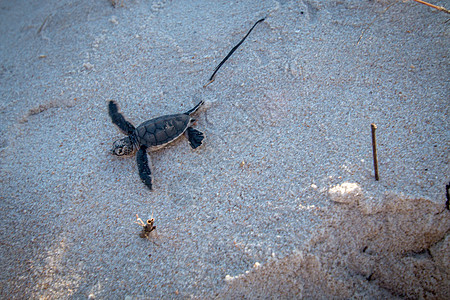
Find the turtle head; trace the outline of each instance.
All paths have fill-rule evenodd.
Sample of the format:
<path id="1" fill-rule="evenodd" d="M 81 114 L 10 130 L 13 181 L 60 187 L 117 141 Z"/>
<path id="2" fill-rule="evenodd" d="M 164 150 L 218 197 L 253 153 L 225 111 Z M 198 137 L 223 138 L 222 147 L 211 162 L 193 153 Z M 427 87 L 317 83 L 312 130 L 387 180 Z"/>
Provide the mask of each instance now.
<path id="1" fill-rule="evenodd" d="M 134 144 L 129 136 L 116 141 L 113 143 L 113 147 L 111 151 L 113 155 L 120 156 L 124 156 L 133 154 L 135 150 Z"/>

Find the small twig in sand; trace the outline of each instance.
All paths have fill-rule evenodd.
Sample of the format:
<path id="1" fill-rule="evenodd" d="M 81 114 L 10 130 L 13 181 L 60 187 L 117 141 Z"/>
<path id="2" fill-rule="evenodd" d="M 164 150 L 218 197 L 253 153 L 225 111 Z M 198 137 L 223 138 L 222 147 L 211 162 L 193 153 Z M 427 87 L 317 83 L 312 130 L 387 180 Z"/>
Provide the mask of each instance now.
<path id="1" fill-rule="evenodd" d="M 217 72 L 220 68 L 226 61 L 237 49 L 245 40 L 251 32 L 256 26 L 259 23 L 265 20 L 265 18 L 261 18 L 263 19 L 258 20 L 253 26 L 239 43 L 235 46 L 232 49 L 227 55 L 219 64 L 215 69 L 213 73 L 209 79 L 209 82 L 208 82 L 202 87 L 205 88 L 211 83 L 215 80 L 215 76 Z"/>
<path id="2" fill-rule="evenodd" d="M 424 1 L 420 0 L 414 0 L 414 1 L 425 5 L 431 7 L 440 11 L 442 11 L 448 14 L 450 14 L 450 11 L 447 9 L 441 6 L 434 5 Z"/>
<path id="3" fill-rule="evenodd" d="M 142 231 L 139 236 L 142 238 L 148 238 L 151 232 L 156 229 L 156 226 L 153 225 L 155 220 L 153 217 L 153 213 L 151 219 L 148 219 L 146 223 L 143 222 L 141 218 L 138 217 L 138 214 L 136 214 L 136 221 L 134 222 L 143 227 L 142 230 Z"/>
<path id="4" fill-rule="evenodd" d="M 141 226 L 145 226 L 145 224 L 142 220 L 142 219 L 138 217 L 138 214 L 136 214 L 136 219 L 135 223 L 136 223 Z"/>
<path id="5" fill-rule="evenodd" d="M 375 132 L 377 128 L 377 127 L 373 122 L 371 125 L 372 138 L 373 154 L 374 167 L 375 175 L 375 180 L 379 181 L 378 166 L 377 152 L 376 137 Z"/>

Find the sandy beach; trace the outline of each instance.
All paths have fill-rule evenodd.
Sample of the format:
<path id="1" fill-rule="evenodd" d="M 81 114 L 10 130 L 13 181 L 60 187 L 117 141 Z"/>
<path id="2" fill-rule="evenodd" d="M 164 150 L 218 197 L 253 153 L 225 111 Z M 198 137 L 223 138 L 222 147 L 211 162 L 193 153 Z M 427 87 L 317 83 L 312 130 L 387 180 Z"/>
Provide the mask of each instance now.
<path id="1" fill-rule="evenodd" d="M 0 228 L 0 298 L 8 299 L 154 299 L 159 298 L 244 299 L 379 299 L 383 298 L 444 299 L 450 295 L 450 215 L 446 186 L 450 181 L 449 15 L 413 1 L 167 1 L 123 0 L 114 7 L 110 1 L 16 1 L 0 1 Z M 152 192 L 139 179 L 135 156 L 120 158 L 109 153 L 113 142 L 125 136 L 110 122 L 106 101 L 115 100 L 134 125 L 162 115 L 186 112 L 202 99 L 206 103 L 196 114 L 196 128 L 206 134 L 202 147 L 192 150 L 185 136 L 159 151 L 149 152 L 153 181 Z M 217 65 L 258 19 L 265 18 L 217 73 L 216 81 L 203 88 Z M 138 237 L 142 227 L 135 223 L 137 214 L 145 221 L 153 216 L 157 228 L 147 239 Z M 379 180 L 374 179 L 371 124 L 376 124 Z M 449 8 L 450 2 L 437 0 L 432 3 Z"/>

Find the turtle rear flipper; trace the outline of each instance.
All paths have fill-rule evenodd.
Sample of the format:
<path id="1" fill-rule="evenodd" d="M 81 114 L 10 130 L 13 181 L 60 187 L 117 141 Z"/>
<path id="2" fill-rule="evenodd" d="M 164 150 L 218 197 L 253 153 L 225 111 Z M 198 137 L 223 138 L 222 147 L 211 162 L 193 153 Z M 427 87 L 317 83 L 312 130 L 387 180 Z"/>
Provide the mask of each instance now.
<path id="1" fill-rule="evenodd" d="M 151 190 L 152 190 L 152 182 L 151 171 L 149 165 L 147 154 L 146 152 L 147 148 L 146 146 L 141 146 L 136 156 L 137 164 L 139 172 L 139 175 L 143 183 Z"/>
<path id="2" fill-rule="evenodd" d="M 188 127 L 186 130 L 187 137 L 192 148 L 195 149 L 201 145 L 204 138 L 204 134 L 201 132 L 191 127 Z"/>
<path id="3" fill-rule="evenodd" d="M 118 106 L 116 102 L 112 100 L 111 99 L 108 103 L 108 112 L 110 117 L 111 117 L 113 124 L 114 124 L 125 134 L 130 135 L 134 132 L 135 128 L 133 124 L 126 120 L 123 115 L 119 112 Z"/>
<path id="4" fill-rule="evenodd" d="M 184 113 L 187 115 L 191 115 L 197 111 L 204 103 L 203 99 L 202 101 L 201 101 L 193 108 L 186 112 Z"/>

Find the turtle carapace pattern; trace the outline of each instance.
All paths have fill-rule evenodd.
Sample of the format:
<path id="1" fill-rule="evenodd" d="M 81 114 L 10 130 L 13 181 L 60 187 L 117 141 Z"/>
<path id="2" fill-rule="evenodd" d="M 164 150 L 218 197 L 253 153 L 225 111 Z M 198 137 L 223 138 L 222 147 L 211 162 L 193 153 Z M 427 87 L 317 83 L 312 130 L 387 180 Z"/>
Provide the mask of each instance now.
<path id="1" fill-rule="evenodd" d="M 179 137 L 184 133 L 188 139 L 191 147 L 195 149 L 201 145 L 205 134 L 191 127 L 194 125 L 195 119 L 191 117 L 205 102 L 201 101 L 193 108 L 184 113 L 163 116 L 148 120 L 136 127 L 131 122 L 127 121 L 120 111 L 116 102 L 111 99 L 108 103 L 108 111 L 112 121 L 127 137 L 118 140 L 113 143 L 112 154 L 118 156 L 131 155 L 137 150 L 136 158 L 140 178 L 145 185 L 152 190 L 152 177 L 147 155 L 147 150 L 156 150 L 165 146 Z"/>

